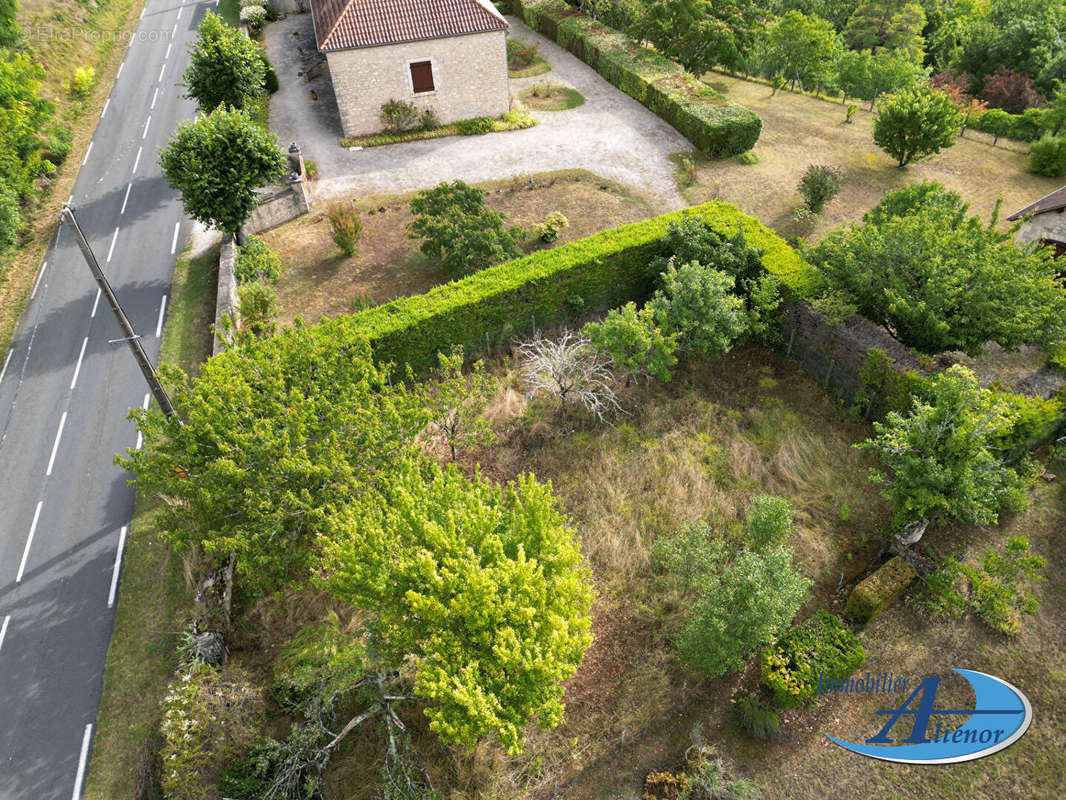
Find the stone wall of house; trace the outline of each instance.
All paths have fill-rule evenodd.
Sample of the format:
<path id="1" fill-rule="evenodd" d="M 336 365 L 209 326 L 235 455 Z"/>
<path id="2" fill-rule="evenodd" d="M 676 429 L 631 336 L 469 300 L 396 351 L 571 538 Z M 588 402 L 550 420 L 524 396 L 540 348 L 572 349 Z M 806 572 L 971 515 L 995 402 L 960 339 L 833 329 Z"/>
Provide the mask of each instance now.
<path id="1" fill-rule="evenodd" d="M 492 32 L 384 46 L 329 52 L 327 58 L 345 136 L 374 133 L 381 130 L 380 106 L 392 98 L 413 103 L 419 110 L 432 109 L 441 124 L 478 117 L 497 117 L 509 111 L 510 94 L 506 54 L 506 38 L 504 30 Z M 426 60 L 432 61 L 435 90 L 415 95 L 411 83 L 409 63 Z"/>
<path id="2" fill-rule="evenodd" d="M 1043 239 L 1066 243 L 1066 210 L 1059 210 L 1036 215 L 1027 221 L 1023 223 L 1017 234 L 1016 239 L 1019 243 L 1028 243 L 1036 240 Z"/>

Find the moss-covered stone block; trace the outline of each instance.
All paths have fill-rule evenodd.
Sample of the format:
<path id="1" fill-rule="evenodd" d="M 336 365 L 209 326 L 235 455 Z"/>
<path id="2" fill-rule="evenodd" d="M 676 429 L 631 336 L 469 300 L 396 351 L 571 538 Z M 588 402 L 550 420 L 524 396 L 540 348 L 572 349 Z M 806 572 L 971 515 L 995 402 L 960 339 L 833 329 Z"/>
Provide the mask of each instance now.
<path id="1" fill-rule="evenodd" d="M 858 584 L 851 593 L 846 604 L 846 614 L 854 621 L 863 624 L 867 623 L 879 614 L 904 592 L 917 576 L 915 569 L 901 557 L 895 556 Z"/>

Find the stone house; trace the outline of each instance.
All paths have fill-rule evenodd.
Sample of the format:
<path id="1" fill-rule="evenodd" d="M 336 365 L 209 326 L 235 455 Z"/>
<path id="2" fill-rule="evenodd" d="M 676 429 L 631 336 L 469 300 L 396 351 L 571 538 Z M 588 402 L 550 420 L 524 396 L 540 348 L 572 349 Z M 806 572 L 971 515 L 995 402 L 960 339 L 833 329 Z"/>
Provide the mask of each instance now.
<path id="1" fill-rule="evenodd" d="M 381 131 L 380 111 L 382 104 L 392 99 L 408 102 L 423 111 L 431 108 L 440 124 L 478 117 L 497 117 L 510 110 L 510 94 L 506 50 L 507 22 L 488 0 L 310 0 L 317 46 L 326 56 L 345 136 L 367 134 Z"/>
<path id="2" fill-rule="evenodd" d="M 1063 258 L 1066 254 L 1066 185 L 1008 217 L 1009 221 L 1024 220 L 1015 238 L 1018 242 L 1024 244 L 1034 241 L 1040 241 L 1054 248 L 1056 257 Z"/>

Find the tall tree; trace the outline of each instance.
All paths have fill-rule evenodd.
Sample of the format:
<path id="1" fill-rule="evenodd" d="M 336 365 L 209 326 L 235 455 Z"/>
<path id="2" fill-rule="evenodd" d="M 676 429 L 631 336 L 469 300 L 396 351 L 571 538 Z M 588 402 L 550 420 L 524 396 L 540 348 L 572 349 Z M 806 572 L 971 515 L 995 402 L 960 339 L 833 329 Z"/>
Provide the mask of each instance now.
<path id="1" fill-rule="evenodd" d="M 896 160 L 901 168 L 916 160 L 927 158 L 954 144 L 956 134 L 963 120 L 963 114 L 946 94 L 925 85 L 911 87 L 886 98 L 874 123 L 874 142 Z"/>
<path id="2" fill-rule="evenodd" d="M 589 611 L 593 596 L 579 549 L 552 497 L 550 487 L 528 475 L 502 489 L 477 475 L 470 481 L 451 466 L 445 469 L 408 460 L 392 471 L 379 492 L 345 508 L 334 531 L 324 541 L 323 585 L 330 593 L 368 613 L 372 658 L 396 669 L 407 663 L 413 671 L 414 694 L 426 700 L 430 727 L 445 740 L 471 748 L 485 736 L 494 732 L 509 754 L 521 752 L 526 724 L 536 715 L 542 728 L 559 725 L 564 712 L 562 682 L 573 675 L 591 641 Z"/>
<path id="3" fill-rule="evenodd" d="M 839 291 L 868 318 L 891 329 L 905 344 L 929 354 L 958 349 L 974 355 L 990 340 L 1008 349 L 1024 344 L 1053 345 L 1066 339 L 1066 290 L 1057 279 L 1056 263 L 1045 251 L 1030 251 L 1015 247 L 1009 234 L 999 232 L 976 217 L 968 217 L 957 196 L 935 183 L 905 188 L 889 195 L 865 219 L 865 224 L 834 232 L 812 249 L 810 256 L 833 290 Z"/>
<path id="4" fill-rule="evenodd" d="M 701 75 L 717 66 L 738 70 L 742 65 L 744 57 L 753 47 L 757 33 L 762 27 L 760 9 L 752 0 L 725 0 L 713 3 L 708 0 L 655 0 L 649 4 L 627 33 L 636 40 L 650 42 L 663 54 L 679 63 L 692 74 Z"/>
<path id="5" fill-rule="evenodd" d="M 176 133 L 160 153 L 160 162 L 164 176 L 171 186 L 181 191 L 185 212 L 202 223 L 235 235 L 258 204 L 256 190 L 283 175 L 286 162 L 275 137 L 259 125 L 244 110 L 227 110 L 220 106 L 208 114 L 201 113 L 197 120 L 181 123 Z"/>
<path id="6" fill-rule="evenodd" d="M 843 32 L 844 37 L 850 47 L 857 50 L 869 49 L 875 52 L 881 48 L 893 50 L 904 50 L 913 59 L 920 61 L 925 48 L 922 33 L 926 23 L 925 12 L 919 4 L 902 0 L 870 0 L 857 8 L 849 20 Z"/>
<path id="7" fill-rule="evenodd" d="M 368 346 L 347 341 L 335 326 L 323 325 L 312 329 L 297 327 L 271 338 L 242 345 L 206 362 L 194 382 L 175 370 L 167 373 L 183 426 L 153 410 L 136 413 L 146 444 L 145 450 L 131 452 L 121 463 L 135 474 L 140 491 L 165 497 L 163 535 L 178 548 L 197 547 L 219 561 L 235 554 L 237 574 L 246 591 L 255 595 L 307 580 L 317 552 L 316 535 L 329 528 L 333 513 L 349 504 L 401 456 L 427 420 L 421 404 L 374 365 Z"/>
<path id="8" fill-rule="evenodd" d="M 184 75 L 190 97 L 197 100 L 201 111 L 209 112 L 220 106 L 242 108 L 265 93 L 266 64 L 260 46 L 240 31 L 224 22 L 220 16 L 208 11 L 197 28 L 198 38 L 190 48 L 190 61 Z"/>
<path id="9" fill-rule="evenodd" d="M 805 86 L 810 82 L 822 83 L 827 76 L 836 54 L 840 49 L 839 39 L 831 24 L 825 20 L 817 17 L 808 17 L 795 10 L 788 12 L 768 28 L 766 36 L 768 55 L 775 69 L 794 85 L 798 82 L 803 82 Z"/>

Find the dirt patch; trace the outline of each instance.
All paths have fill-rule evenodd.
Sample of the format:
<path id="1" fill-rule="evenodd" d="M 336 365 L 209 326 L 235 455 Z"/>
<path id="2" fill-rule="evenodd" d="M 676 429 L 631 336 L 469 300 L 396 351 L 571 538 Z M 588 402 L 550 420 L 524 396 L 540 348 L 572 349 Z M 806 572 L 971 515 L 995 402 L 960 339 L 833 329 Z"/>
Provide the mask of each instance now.
<path id="1" fill-rule="evenodd" d="M 364 229 L 355 256 L 344 258 L 331 240 L 325 205 L 320 205 L 312 213 L 263 235 L 264 240 L 281 256 L 285 271 L 277 288 L 281 323 L 290 323 L 296 316 L 312 322 L 405 296 L 422 293 L 447 280 L 439 267 L 420 252 L 417 241 L 407 238 L 406 227 L 412 218 L 408 210 L 412 194 L 365 200 L 353 198 Z M 562 212 L 570 222 L 552 245 L 530 240 L 525 249 L 530 252 L 582 238 L 606 228 L 642 220 L 653 215 L 649 206 L 626 188 L 582 171 L 565 171 L 478 185 L 485 190 L 488 207 L 505 214 L 507 224 L 529 229 L 543 221 L 550 212 Z"/>
<path id="2" fill-rule="evenodd" d="M 735 204 L 785 236 L 803 235 L 815 241 L 843 223 L 856 222 L 887 193 L 911 182 L 935 180 L 960 193 L 973 212 L 989 219 L 998 196 L 1004 199 L 1001 219 L 1057 188 L 1062 182 L 1026 173 L 1026 155 L 1004 147 L 993 147 L 984 135 L 970 132 L 941 154 L 901 170 L 873 141 L 873 116 L 864 103 L 850 124 L 844 124 L 846 106 L 784 91 L 772 97 L 770 87 L 715 73 L 706 77 L 711 86 L 758 114 L 763 120 L 762 135 L 754 150 L 760 161 L 749 166 L 733 160 L 709 161 L 697 158 L 696 183 L 682 192 L 692 204 L 718 198 Z M 841 193 L 829 203 L 810 230 L 801 229 L 792 219 L 792 211 L 803 203 L 795 187 L 810 163 L 838 166 L 845 174 Z"/>

